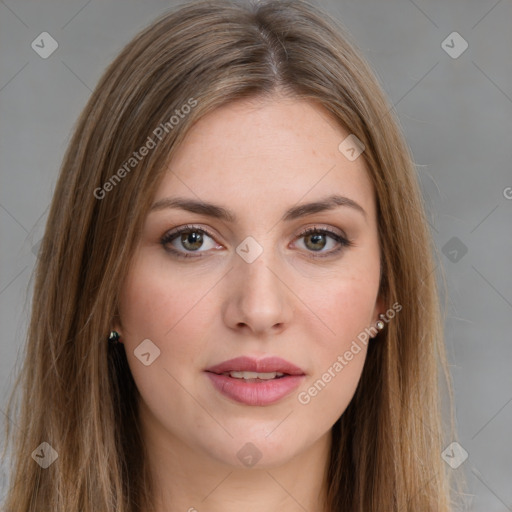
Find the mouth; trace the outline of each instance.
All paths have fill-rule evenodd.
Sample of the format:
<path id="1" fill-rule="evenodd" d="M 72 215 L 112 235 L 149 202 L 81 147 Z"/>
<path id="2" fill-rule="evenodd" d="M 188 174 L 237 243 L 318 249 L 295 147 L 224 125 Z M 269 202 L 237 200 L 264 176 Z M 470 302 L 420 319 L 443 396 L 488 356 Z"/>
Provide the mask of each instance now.
<path id="1" fill-rule="evenodd" d="M 239 371 L 231 371 L 220 374 L 225 376 L 238 379 L 242 379 L 247 382 L 262 382 L 270 380 L 277 379 L 289 376 L 289 374 L 278 372 L 261 372 Z"/>
<path id="2" fill-rule="evenodd" d="M 272 378 L 281 377 L 285 375 L 304 375 L 305 373 L 302 369 L 294 364 L 279 357 L 271 356 L 259 359 L 246 356 L 243 356 L 228 360 L 210 367 L 205 370 L 205 371 L 217 374 L 234 374 L 233 378 L 245 378 L 245 374 L 249 378 L 261 378 L 265 380 Z M 254 376 L 255 372 L 259 376 Z"/>
<path id="3" fill-rule="evenodd" d="M 248 357 L 238 357 L 224 362 L 206 369 L 205 372 L 216 390 L 226 397 L 238 403 L 242 403 L 246 405 L 259 406 L 270 405 L 282 399 L 298 387 L 305 377 L 305 372 L 297 366 L 283 359 L 276 357 L 269 357 L 262 359 L 256 359 Z"/>

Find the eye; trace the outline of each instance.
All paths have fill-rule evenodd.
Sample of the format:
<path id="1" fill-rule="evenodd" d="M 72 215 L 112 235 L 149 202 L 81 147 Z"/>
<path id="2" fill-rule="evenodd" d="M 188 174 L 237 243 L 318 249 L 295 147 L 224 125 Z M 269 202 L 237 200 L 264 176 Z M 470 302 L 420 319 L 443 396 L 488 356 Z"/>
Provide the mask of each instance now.
<path id="1" fill-rule="evenodd" d="M 202 257 L 202 253 L 212 249 L 220 249 L 221 247 L 214 241 L 213 236 L 207 230 L 191 225 L 185 225 L 168 232 L 161 238 L 160 242 L 165 250 L 180 258 Z M 307 251 L 314 257 L 328 257 L 336 254 L 346 247 L 353 246 L 352 242 L 340 234 L 329 229 L 313 227 L 307 229 L 300 234 L 296 240 L 304 240 L 303 244 Z M 330 250 L 326 251 L 323 250 L 330 245 L 335 247 Z"/>
<path id="2" fill-rule="evenodd" d="M 336 232 L 329 229 L 313 227 L 307 229 L 298 236 L 297 240 L 304 239 L 303 245 L 308 249 L 308 252 L 319 253 L 321 254 L 312 254 L 313 257 L 327 257 L 339 253 L 342 249 L 353 245 L 353 243 L 345 237 Z M 333 249 L 326 251 L 322 250 L 329 245 L 330 240 L 331 245 L 338 246 Z"/>
<path id="3" fill-rule="evenodd" d="M 160 241 L 165 250 L 174 254 L 179 257 L 201 257 L 200 254 L 194 255 L 189 252 L 203 253 L 207 250 L 219 247 L 213 239 L 211 234 L 204 229 L 189 225 L 185 225 L 175 229 L 165 234 Z M 209 244 L 204 247 L 206 241 L 210 240 Z M 201 247 L 206 250 L 200 251 Z"/>

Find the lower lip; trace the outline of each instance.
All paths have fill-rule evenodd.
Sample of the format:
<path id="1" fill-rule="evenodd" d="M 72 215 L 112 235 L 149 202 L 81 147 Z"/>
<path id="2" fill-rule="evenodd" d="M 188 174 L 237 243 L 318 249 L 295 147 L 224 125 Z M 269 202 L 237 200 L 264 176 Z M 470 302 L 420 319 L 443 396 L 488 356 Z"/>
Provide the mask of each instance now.
<path id="1" fill-rule="evenodd" d="M 268 405 L 277 402 L 289 394 L 300 385 L 305 375 L 286 376 L 281 378 L 258 382 L 247 382 L 243 379 L 239 379 L 224 375 L 220 375 L 210 372 L 206 372 L 216 389 L 222 394 L 236 401 L 247 405 L 260 406 Z"/>

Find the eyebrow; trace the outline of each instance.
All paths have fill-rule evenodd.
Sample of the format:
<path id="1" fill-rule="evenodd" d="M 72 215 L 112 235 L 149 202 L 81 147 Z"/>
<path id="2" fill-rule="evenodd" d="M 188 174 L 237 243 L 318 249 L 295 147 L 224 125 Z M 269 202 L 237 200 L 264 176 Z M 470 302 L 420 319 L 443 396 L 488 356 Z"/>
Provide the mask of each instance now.
<path id="1" fill-rule="evenodd" d="M 170 197 L 159 200 L 152 205 L 150 211 L 156 211 L 169 208 L 176 208 L 230 222 L 236 222 L 237 218 L 234 212 L 221 206 L 194 199 L 179 197 Z M 316 201 L 302 204 L 289 208 L 280 220 L 285 221 L 289 221 L 316 213 L 331 210 L 341 206 L 345 206 L 361 213 L 366 218 L 366 212 L 358 203 L 349 198 L 339 195 L 331 195 Z"/>

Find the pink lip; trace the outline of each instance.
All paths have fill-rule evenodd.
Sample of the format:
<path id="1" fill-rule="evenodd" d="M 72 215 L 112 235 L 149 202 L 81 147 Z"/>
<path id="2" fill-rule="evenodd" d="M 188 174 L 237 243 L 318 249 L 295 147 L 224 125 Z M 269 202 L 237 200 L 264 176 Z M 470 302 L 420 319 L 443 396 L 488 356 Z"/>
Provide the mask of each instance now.
<path id="1" fill-rule="evenodd" d="M 299 386 L 305 376 L 302 369 L 283 359 L 276 357 L 269 357 L 259 360 L 247 357 L 239 357 L 221 363 L 206 369 L 205 371 L 215 388 L 224 395 L 236 401 L 247 405 L 260 406 L 268 405 L 276 402 L 288 395 Z M 249 382 L 221 374 L 230 371 L 249 371 L 261 373 L 279 372 L 287 375 L 280 378 L 256 382 Z"/>
<path id="2" fill-rule="evenodd" d="M 267 357 L 262 359 L 258 359 L 242 356 L 228 360 L 208 368 L 205 371 L 219 374 L 231 371 L 249 371 L 262 373 L 277 372 L 293 375 L 304 375 L 304 370 L 281 358 L 277 357 Z"/>

